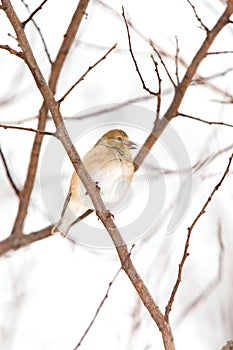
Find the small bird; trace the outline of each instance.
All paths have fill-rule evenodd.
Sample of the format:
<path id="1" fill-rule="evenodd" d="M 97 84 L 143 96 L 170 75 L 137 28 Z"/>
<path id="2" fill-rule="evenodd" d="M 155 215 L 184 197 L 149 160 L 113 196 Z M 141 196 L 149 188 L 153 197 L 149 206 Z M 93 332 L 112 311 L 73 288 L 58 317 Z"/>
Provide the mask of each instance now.
<path id="1" fill-rule="evenodd" d="M 83 163 L 92 179 L 96 184 L 96 186 L 107 209 L 109 210 L 115 207 L 124 197 L 128 189 L 133 178 L 134 171 L 134 167 L 130 150 L 135 148 L 136 144 L 134 142 L 130 141 L 128 136 L 124 131 L 117 129 L 109 131 L 102 136 L 95 145 L 83 158 Z M 53 234 L 59 232 L 64 237 L 67 235 L 70 228 L 73 224 L 81 220 L 81 217 L 85 216 L 85 213 L 94 209 L 92 202 L 85 188 L 76 172 L 74 172 L 71 179 L 69 191 L 65 201 L 61 215 L 61 219 L 54 226 L 51 232 Z"/>

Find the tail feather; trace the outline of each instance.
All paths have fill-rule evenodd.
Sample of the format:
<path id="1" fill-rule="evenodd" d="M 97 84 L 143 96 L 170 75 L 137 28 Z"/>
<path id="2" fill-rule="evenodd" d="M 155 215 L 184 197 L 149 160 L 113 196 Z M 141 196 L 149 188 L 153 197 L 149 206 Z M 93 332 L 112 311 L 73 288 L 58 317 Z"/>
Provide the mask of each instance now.
<path id="1" fill-rule="evenodd" d="M 51 235 L 52 234 L 60 233 L 62 235 L 60 236 L 66 237 L 71 226 L 71 224 L 64 219 L 66 218 L 62 217 L 53 227 L 51 231 Z"/>

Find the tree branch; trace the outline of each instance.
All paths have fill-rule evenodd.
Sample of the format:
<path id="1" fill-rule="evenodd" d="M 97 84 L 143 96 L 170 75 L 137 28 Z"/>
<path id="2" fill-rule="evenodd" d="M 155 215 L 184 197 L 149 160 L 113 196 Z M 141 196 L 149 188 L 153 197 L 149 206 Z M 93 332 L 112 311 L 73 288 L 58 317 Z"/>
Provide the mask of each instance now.
<path id="1" fill-rule="evenodd" d="M 91 66 L 88 67 L 88 68 L 81 76 L 70 88 L 58 101 L 57 101 L 60 105 L 69 94 L 80 82 L 84 80 L 84 79 L 90 71 L 94 68 L 102 61 L 116 48 L 117 44 L 116 42 L 102 57 Z"/>
<path id="2" fill-rule="evenodd" d="M 41 135 L 47 135 L 56 137 L 56 133 L 46 131 L 42 130 L 35 129 L 33 128 L 21 127 L 10 125 L 0 124 L 0 128 L 9 129 L 14 129 L 23 131 L 27 131 L 37 133 Z"/>
<path id="3" fill-rule="evenodd" d="M 205 202 L 203 206 L 191 225 L 188 229 L 188 232 L 185 244 L 183 255 L 181 261 L 179 265 L 178 273 L 177 277 L 176 282 L 173 289 L 165 310 L 165 316 L 168 321 L 169 317 L 169 314 L 172 308 L 173 303 L 180 284 L 181 282 L 184 265 L 188 256 L 189 256 L 188 250 L 191 236 L 192 233 L 194 228 L 201 217 L 201 216 L 205 214 L 207 208 L 216 192 L 217 192 L 219 188 L 222 184 L 229 171 L 233 158 L 233 154 L 232 154 L 229 159 L 228 164 L 220 180 L 214 188 Z"/>
<path id="4" fill-rule="evenodd" d="M 147 87 L 145 83 L 141 73 L 138 66 L 137 62 L 132 49 L 131 39 L 129 31 L 128 23 L 124 12 L 124 8 L 122 5 L 122 17 L 123 17 L 127 32 L 129 46 L 129 50 L 133 61 L 136 69 L 136 71 L 140 79 L 144 90 L 146 90 L 150 94 L 156 96 L 158 95 L 158 93 L 151 90 Z"/>
<path id="5" fill-rule="evenodd" d="M 51 233 L 52 225 L 49 226 L 44 228 L 40 230 L 33 232 L 29 234 L 23 234 L 23 232 L 19 235 L 11 235 L 5 239 L 0 242 L 0 256 L 2 256 L 8 252 L 12 250 L 16 250 L 23 247 L 28 245 L 36 241 L 41 240 L 50 236 L 51 236 Z"/>
<path id="6" fill-rule="evenodd" d="M 8 45 L 0 45 L 0 49 L 7 50 L 9 53 L 14 55 L 20 58 L 23 58 L 22 52 L 16 50 L 12 48 Z"/>

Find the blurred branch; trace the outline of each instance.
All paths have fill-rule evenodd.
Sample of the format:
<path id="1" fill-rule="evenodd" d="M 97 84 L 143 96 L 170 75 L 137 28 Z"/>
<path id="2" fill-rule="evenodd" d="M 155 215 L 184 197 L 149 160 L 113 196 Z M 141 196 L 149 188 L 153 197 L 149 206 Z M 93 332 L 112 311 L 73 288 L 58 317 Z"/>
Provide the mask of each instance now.
<path id="1" fill-rule="evenodd" d="M 207 208 L 213 198 L 213 197 L 218 190 L 222 184 L 229 171 L 233 158 L 233 154 L 232 154 L 229 159 L 227 166 L 220 180 L 214 188 L 204 204 L 202 208 L 196 217 L 191 225 L 188 229 L 188 232 L 185 244 L 183 255 L 180 263 L 179 266 L 177 278 L 173 289 L 165 310 L 165 316 L 167 320 L 169 319 L 169 315 L 177 292 L 182 279 L 182 276 L 184 265 L 188 256 L 189 256 L 188 250 L 191 236 L 192 233 L 194 228 L 201 217 L 201 216 L 205 214 Z"/>
<path id="2" fill-rule="evenodd" d="M 207 56 L 210 55 L 214 55 L 229 54 L 233 54 L 233 51 L 229 51 L 231 50 L 227 51 L 217 51 L 209 52 L 208 51 Z"/>
<path id="3" fill-rule="evenodd" d="M 39 90 L 43 97 L 46 104 L 52 115 L 57 131 L 57 135 L 65 149 L 74 167 L 89 195 L 96 211 L 97 216 L 99 217 L 115 245 L 123 270 L 125 271 L 146 308 L 155 322 L 161 333 L 165 350 L 175 350 L 172 332 L 169 324 L 151 296 L 146 286 L 131 261 L 127 247 L 119 231 L 113 221 L 111 216 L 106 209 L 99 192 L 96 188 L 96 184 L 92 180 L 85 168 L 78 153 L 71 140 L 67 131 L 59 109 L 54 97 L 53 92 L 46 83 L 34 57 L 32 51 L 20 22 L 11 4 L 10 0 L 2 0 L 6 14 L 16 33 L 21 47 L 25 55 L 25 61 L 33 76 Z"/>
<path id="4" fill-rule="evenodd" d="M 25 27 L 27 23 L 31 21 L 37 12 L 42 9 L 43 5 L 48 1 L 46 0 L 44 0 L 31 14 L 28 18 L 28 19 L 22 22 L 23 27 Z"/>
<path id="5" fill-rule="evenodd" d="M 94 68 L 101 62 L 116 48 L 117 44 L 116 42 L 102 57 L 91 66 L 88 67 L 88 68 L 76 82 L 68 90 L 57 102 L 59 103 L 57 104 L 61 104 L 64 100 L 69 94 L 80 82 L 84 80 L 84 79 L 90 71 Z"/>
<path id="6" fill-rule="evenodd" d="M 113 284 L 117 278 L 119 274 L 122 270 L 123 268 L 123 264 L 118 270 L 112 280 L 109 284 L 107 290 L 96 311 L 94 316 L 89 325 L 80 339 L 78 343 L 73 350 L 77 350 L 81 345 L 84 339 L 87 335 L 94 323 L 105 302 L 109 295 L 110 290 Z M 126 263 L 126 262 L 129 258 L 135 245 L 133 244 L 124 263 Z"/>
<path id="7" fill-rule="evenodd" d="M 50 236 L 51 236 L 51 233 L 52 225 L 49 226 L 44 228 L 40 230 L 33 232 L 29 234 L 22 234 L 17 236 L 15 235 L 11 235 L 5 239 L 0 242 L 0 256 L 2 256 L 8 252 L 12 250 L 18 250 L 18 249 L 28 245 L 39 240 L 41 240 Z"/>
<path id="8" fill-rule="evenodd" d="M 8 166 L 3 152 L 2 149 L 1 144 L 0 147 L 0 156 L 2 159 L 3 163 L 7 176 L 8 179 L 13 189 L 17 196 L 19 196 L 20 192 L 20 191 L 17 187 L 12 177 Z"/>
<path id="9" fill-rule="evenodd" d="M 193 85 L 195 84 L 202 85 L 206 84 L 206 82 L 212 79 L 216 79 L 217 78 L 222 77 L 232 72 L 233 70 L 233 68 L 228 68 L 221 72 L 216 73 L 212 75 L 204 77 L 201 78 L 203 79 L 195 78 L 197 79 L 193 79 L 192 84 Z"/>
<path id="10" fill-rule="evenodd" d="M 177 36 L 175 37 L 176 41 L 176 47 L 175 62 L 175 72 L 177 83 L 178 86 L 180 82 L 179 77 L 179 50 L 180 52 L 179 48 L 179 44 Z"/>
<path id="11" fill-rule="evenodd" d="M 233 127 L 233 124 L 229 124 L 224 122 L 208 121 L 204 119 L 197 117 L 196 117 L 186 114 L 178 112 L 177 116 L 180 116 L 190 119 L 201 122 L 206 124 L 213 125 L 232 127 Z"/>
<path id="12" fill-rule="evenodd" d="M 158 95 L 158 93 L 151 90 L 147 87 L 145 83 L 141 73 L 138 66 L 137 62 L 132 49 L 131 38 L 130 36 L 128 23 L 124 12 L 124 8 L 122 5 L 122 17 L 123 17 L 127 32 L 129 48 L 130 53 L 134 64 L 136 69 L 136 71 L 140 79 L 144 90 L 145 90 L 150 94 L 156 96 Z"/>
<path id="13" fill-rule="evenodd" d="M 43 35 L 40 28 L 39 27 L 33 18 L 31 20 L 33 24 L 38 32 L 41 39 L 42 43 L 43 44 L 46 55 L 50 64 L 52 65 L 52 60 L 46 43 Z M 24 5 L 30 14 L 29 7 L 25 1 L 23 0 L 21 0 L 21 1 Z"/>

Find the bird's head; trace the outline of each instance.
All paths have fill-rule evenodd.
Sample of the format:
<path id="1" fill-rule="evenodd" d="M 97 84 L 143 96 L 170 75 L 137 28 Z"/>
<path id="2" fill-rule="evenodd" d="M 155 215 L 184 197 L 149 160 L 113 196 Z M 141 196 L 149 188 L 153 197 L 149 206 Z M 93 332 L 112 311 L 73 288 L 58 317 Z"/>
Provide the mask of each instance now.
<path id="1" fill-rule="evenodd" d="M 126 152 L 129 152 L 130 149 L 132 149 L 136 148 L 136 144 L 134 142 L 130 141 L 128 136 L 123 130 L 117 129 L 113 129 L 104 134 L 101 138 L 97 143 L 98 145 L 99 143 L 108 145 L 111 147 L 118 148 Z"/>

